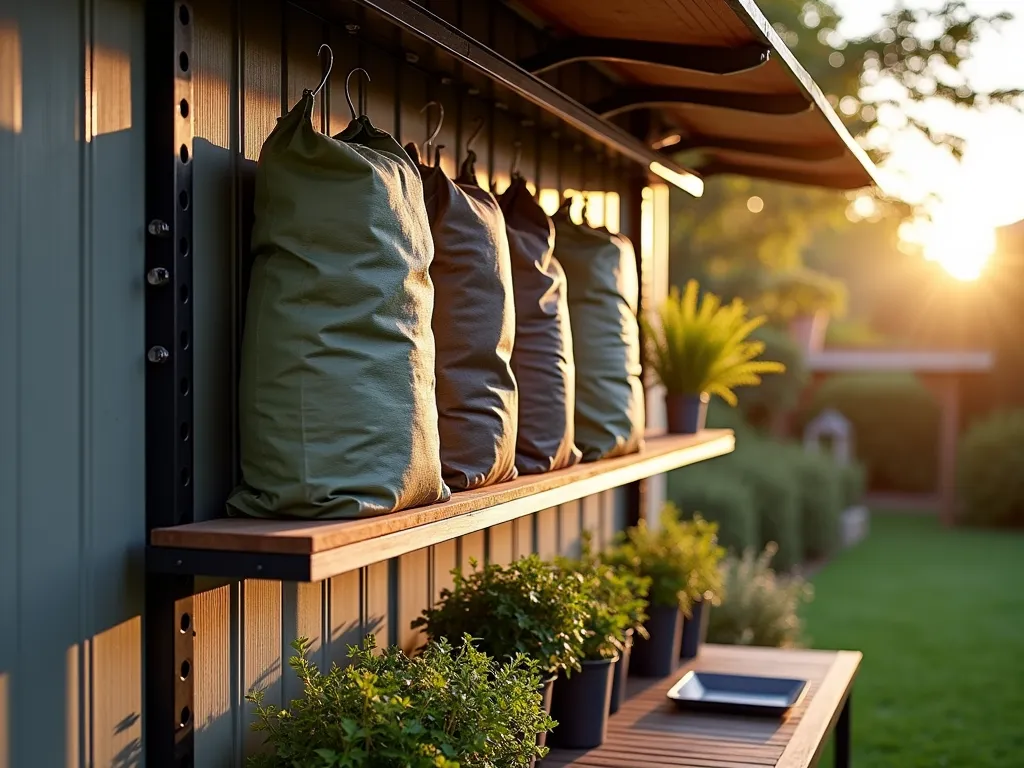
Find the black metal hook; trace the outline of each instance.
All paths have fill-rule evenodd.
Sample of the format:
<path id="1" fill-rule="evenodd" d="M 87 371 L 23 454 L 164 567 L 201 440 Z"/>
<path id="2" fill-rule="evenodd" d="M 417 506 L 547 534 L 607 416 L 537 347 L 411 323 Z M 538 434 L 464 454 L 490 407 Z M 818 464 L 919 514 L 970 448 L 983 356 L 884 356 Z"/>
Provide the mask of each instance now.
<path id="1" fill-rule="evenodd" d="M 466 141 L 466 149 L 467 153 L 472 152 L 472 146 L 484 127 L 484 117 L 477 117 L 474 121 L 476 125 L 472 133 Z"/>
<path id="2" fill-rule="evenodd" d="M 510 170 L 510 178 L 519 175 L 518 168 L 522 153 L 522 142 L 518 140 L 513 142 L 514 152 Z"/>
<path id="3" fill-rule="evenodd" d="M 316 90 L 306 91 L 311 94 L 314 99 L 320 92 L 328 81 L 333 67 L 334 59 L 333 52 L 329 45 L 325 43 L 320 46 L 318 50 L 318 58 L 323 52 L 325 48 L 327 50 L 329 57 L 327 68 L 321 80 L 315 89 Z"/>
<path id="4" fill-rule="evenodd" d="M 352 70 L 347 74 L 345 82 L 345 96 L 348 107 L 349 107 L 352 119 L 357 119 L 357 113 L 351 96 L 350 85 L 351 77 L 357 72 L 361 72 L 365 77 L 367 82 L 373 82 L 368 72 L 364 68 L 358 67 Z"/>
<path id="5" fill-rule="evenodd" d="M 444 119 L 444 108 L 442 104 L 435 100 L 428 102 L 419 110 L 421 114 L 425 112 L 432 106 L 436 106 L 439 113 L 438 122 L 431 133 L 428 123 L 428 135 L 423 145 L 423 155 L 425 159 L 429 157 L 429 148 L 435 141 L 440 133 Z M 436 166 L 439 159 L 439 153 L 434 165 Z"/>

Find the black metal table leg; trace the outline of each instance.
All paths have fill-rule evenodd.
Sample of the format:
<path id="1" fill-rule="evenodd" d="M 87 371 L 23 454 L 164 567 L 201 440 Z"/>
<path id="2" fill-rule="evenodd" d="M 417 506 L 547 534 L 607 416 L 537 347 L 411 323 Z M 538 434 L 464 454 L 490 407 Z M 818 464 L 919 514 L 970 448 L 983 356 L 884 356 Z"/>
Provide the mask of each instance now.
<path id="1" fill-rule="evenodd" d="M 849 768 L 851 761 L 851 711 L 852 691 L 844 703 L 835 731 L 834 739 L 835 751 L 835 768 Z"/>

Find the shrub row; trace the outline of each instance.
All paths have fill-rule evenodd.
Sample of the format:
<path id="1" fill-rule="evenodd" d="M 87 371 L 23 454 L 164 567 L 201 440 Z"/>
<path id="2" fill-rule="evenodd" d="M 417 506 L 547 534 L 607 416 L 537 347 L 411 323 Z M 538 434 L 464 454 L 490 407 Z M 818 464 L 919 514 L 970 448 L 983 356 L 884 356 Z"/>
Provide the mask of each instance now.
<path id="1" fill-rule="evenodd" d="M 957 485 L 960 504 L 959 516 L 961 522 L 974 525 L 1024 527 L 1024 409 L 1006 413 L 996 414 L 972 427 L 961 441 L 957 469 Z"/>
<path id="2" fill-rule="evenodd" d="M 748 549 L 762 550 L 770 541 L 778 545 L 773 564 L 779 571 L 788 571 L 807 560 L 828 556 L 838 548 L 841 510 L 859 502 L 863 492 L 864 472 L 858 465 L 842 467 L 823 454 L 808 453 L 798 444 L 773 442 L 745 431 L 739 436 L 736 452 L 726 457 L 670 472 L 668 480 L 668 498 L 688 515 L 696 513 L 720 524 L 719 537 L 722 544 L 735 553 L 741 553 Z"/>

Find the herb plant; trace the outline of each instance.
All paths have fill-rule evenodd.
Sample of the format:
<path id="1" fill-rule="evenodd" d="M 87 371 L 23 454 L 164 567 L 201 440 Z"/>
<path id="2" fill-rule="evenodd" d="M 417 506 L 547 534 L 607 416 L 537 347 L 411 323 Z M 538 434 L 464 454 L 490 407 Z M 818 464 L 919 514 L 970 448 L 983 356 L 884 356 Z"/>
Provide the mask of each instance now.
<path id="1" fill-rule="evenodd" d="M 675 288 L 658 310 L 656 325 L 642 318 L 645 335 L 648 340 L 648 356 L 653 370 L 669 394 L 698 395 L 704 393 L 717 395 L 734 407 L 737 403 L 734 387 L 760 385 L 762 373 L 783 373 L 785 368 L 781 363 L 756 360 L 765 350 L 764 342 L 747 340 L 749 336 L 767 320 L 764 316 L 749 318 L 747 306 L 739 298 L 724 306 L 716 294 L 706 293 L 698 304 L 699 285 L 690 279 L 682 296 Z"/>
<path id="2" fill-rule="evenodd" d="M 803 624 L 798 614 L 799 606 L 813 598 L 813 587 L 798 576 L 783 577 L 776 574 L 769 565 L 777 547 L 771 541 L 760 555 L 749 549 L 741 558 L 729 557 L 723 565 L 725 583 L 728 594 L 720 607 L 709 616 L 708 641 L 716 643 L 776 647 L 798 647 L 802 642 Z"/>
<path id="3" fill-rule="evenodd" d="M 604 561 L 592 548 L 589 533 L 584 533 L 580 558 L 573 559 L 561 557 L 556 560 L 557 566 L 568 573 L 578 574 L 582 579 L 584 593 L 588 603 L 588 617 L 586 623 L 586 635 L 583 645 L 583 659 L 588 660 L 611 659 L 623 650 L 628 631 L 633 630 L 646 638 L 647 633 L 642 624 L 646 621 L 647 596 L 650 586 L 650 579 L 627 568 L 616 567 Z"/>
<path id="4" fill-rule="evenodd" d="M 605 555 L 606 561 L 614 565 L 632 570 L 636 574 L 650 579 L 650 604 L 656 606 L 671 606 L 677 604 L 688 616 L 694 600 L 703 599 L 717 603 L 723 590 L 719 565 L 726 551 L 717 542 L 717 525 L 695 516 L 693 520 L 680 521 L 678 509 L 673 504 L 665 504 L 658 530 L 652 531 L 642 519 L 638 526 L 629 529 L 621 537 L 617 546 Z"/>
<path id="5" fill-rule="evenodd" d="M 395 646 L 377 654 L 372 636 L 360 648 L 350 647 L 351 665 L 343 669 L 335 665 L 324 675 L 308 659 L 309 642 L 303 638 L 292 643 L 297 653 L 289 663 L 303 684 L 304 696 L 285 709 L 263 704 L 263 691 L 254 691 L 245 698 L 256 706 L 257 719 L 252 728 L 265 734 L 269 752 L 248 758 L 249 768 L 518 768 L 546 754 L 546 748 L 536 746 L 536 734 L 556 726 L 543 710 L 539 688 L 541 679 L 537 663 L 521 655 L 502 665 L 474 648 L 468 636 L 457 651 L 446 639 L 428 646 L 422 655 L 411 659 Z"/>
<path id="6" fill-rule="evenodd" d="M 505 566 L 490 564 L 479 570 L 477 561 L 471 561 L 473 570 L 467 577 L 459 568 L 453 570 L 454 588 L 443 590 L 437 606 L 427 610 L 412 624 L 414 628 L 424 628 L 431 639 L 458 638 L 470 633 L 479 648 L 499 660 L 523 654 L 538 662 L 543 673 L 553 675 L 563 670 L 579 670 L 586 630 L 588 602 L 583 590 L 583 579 L 578 574 L 568 573 L 542 561 L 537 555 L 530 555 Z"/>

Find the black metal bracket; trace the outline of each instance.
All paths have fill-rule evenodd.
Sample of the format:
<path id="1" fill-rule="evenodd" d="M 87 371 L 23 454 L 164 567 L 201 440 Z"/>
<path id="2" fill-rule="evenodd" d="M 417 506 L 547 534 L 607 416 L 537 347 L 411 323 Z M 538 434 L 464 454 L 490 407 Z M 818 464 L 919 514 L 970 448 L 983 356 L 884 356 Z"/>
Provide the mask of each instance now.
<path id="1" fill-rule="evenodd" d="M 312 557 L 308 554 L 291 554 L 180 548 L 159 546 L 149 546 L 146 555 L 146 565 L 148 573 L 175 576 L 202 576 L 235 580 L 256 578 L 285 581 L 312 582 Z"/>
<path id="2" fill-rule="evenodd" d="M 669 144 L 660 143 L 660 150 L 670 157 L 683 151 L 698 150 L 719 150 L 779 158 L 815 162 L 821 162 L 842 157 L 846 152 L 845 147 L 839 144 L 831 145 L 814 145 L 788 144 L 738 139 L 733 139 L 691 135 Z"/>
<path id="3" fill-rule="evenodd" d="M 190 5 L 172 0 L 152 0 L 146 3 L 145 111 L 146 115 L 146 245 L 144 282 L 146 293 L 146 530 L 194 522 L 192 430 L 193 426 L 192 296 L 193 198 L 192 167 L 193 138 L 192 93 L 193 17 Z M 188 768 L 194 764 L 193 630 L 192 601 L 194 579 L 147 574 L 145 592 L 146 764 L 152 768 Z"/>
<path id="4" fill-rule="evenodd" d="M 725 75 L 741 73 L 763 66 L 770 59 L 770 49 L 763 45 L 755 44 L 733 47 L 690 45 L 628 39 L 584 37 L 573 37 L 561 40 L 545 50 L 520 62 L 520 66 L 534 74 L 540 74 L 573 62 L 592 61 L 645 64 L 710 74 Z"/>
<path id="5" fill-rule="evenodd" d="M 630 86 L 620 88 L 608 96 L 587 106 L 593 111 L 605 118 L 640 109 L 669 106 L 707 106 L 767 115 L 792 115 L 807 112 L 813 109 L 813 104 L 800 94 L 767 94 L 724 91 L 668 86 Z"/>

